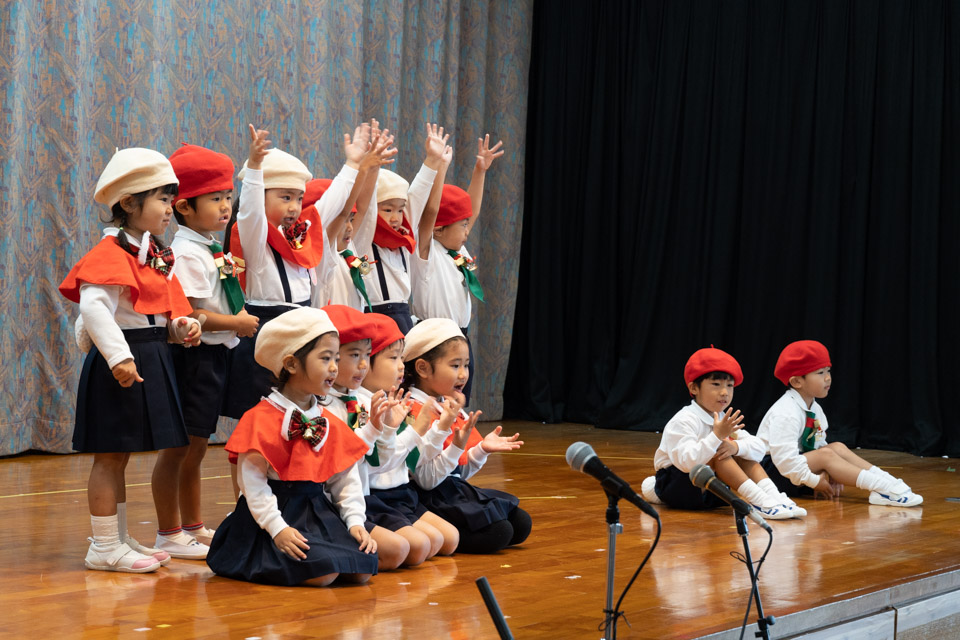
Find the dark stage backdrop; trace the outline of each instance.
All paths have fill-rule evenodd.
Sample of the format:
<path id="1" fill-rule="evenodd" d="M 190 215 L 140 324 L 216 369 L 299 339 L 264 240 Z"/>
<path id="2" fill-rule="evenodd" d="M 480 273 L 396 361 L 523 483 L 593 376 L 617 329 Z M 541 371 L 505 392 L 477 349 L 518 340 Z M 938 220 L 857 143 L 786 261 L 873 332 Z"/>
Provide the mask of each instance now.
<path id="1" fill-rule="evenodd" d="M 597 3 L 552 0 L 535 4 L 529 104 L 525 206 L 518 301 L 507 385 L 508 417 L 592 423 L 602 427 L 656 430 L 688 400 L 681 377 L 685 360 L 695 349 L 712 344 L 737 356 L 746 377 L 733 402 L 746 413 L 751 432 L 784 388 L 771 375 L 780 348 L 797 339 L 819 339 L 831 349 L 834 387 L 822 403 L 830 421 L 830 438 L 859 446 L 959 456 L 960 349 L 955 328 L 960 320 L 958 117 L 960 82 L 960 2 L 755 1 L 608 1 Z"/>

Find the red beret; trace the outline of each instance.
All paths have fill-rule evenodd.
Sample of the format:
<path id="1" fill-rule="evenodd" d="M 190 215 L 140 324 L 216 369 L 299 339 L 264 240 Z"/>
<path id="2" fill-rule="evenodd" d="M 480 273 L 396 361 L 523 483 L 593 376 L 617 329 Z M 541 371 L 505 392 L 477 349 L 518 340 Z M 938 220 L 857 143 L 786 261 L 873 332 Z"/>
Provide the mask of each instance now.
<path id="1" fill-rule="evenodd" d="M 454 185 L 444 184 L 441 197 L 437 218 L 435 223 L 435 227 L 443 227 L 452 224 L 461 220 L 469 218 L 473 215 L 471 199 L 468 193 L 462 189 Z"/>
<path id="2" fill-rule="evenodd" d="M 374 328 L 374 334 L 372 340 L 372 348 L 371 355 L 374 355 L 398 341 L 403 340 L 405 336 L 396 323 L 391 317 L 377 313 L 367 313 L 366 315 L 373 324 Z"/>
<path id="3" fill-rule="evenodd" d="M 321 178 L 313 179 L 307 182 L 302 204 L 303 208 L 313 205 L 320 200 L 323 195 L 332 183 L 332 179 Z M 356 205 L 354 204 L 352 211 L 356 213 Z"/>
<path id="4" fill-rule="evenodd" d="M 712 347 L 700 349 L 690 356 L 684 368 L 684 379 L 687 384 L 704 375 L 717 371 L 727 373 L 733 377 L 735 387 L 743 382 L 742 370 L 735 358 L 723 351 Z"/>
<path id="5" fill-rule="evenodd" d="M 830 367 L 831 363 L 829 353 L 826 347 L 820 342 L 811 340 L 804 340 L 794 342 L 786 346 L 778 357 L 774 373 L 775 377 L 789 387 L 789 379 L 793 376 L 802 376 L 825 367 Z"/>
<path id="6" fill-rule="evenodd" d="M 365 339 L 372 339 L 374 335 L 374 326 L 364 313 L 351 307 L 343 305 L 328 305 L 323 308 L 338 331 L 341 345 Z"/>
<path id="7" fill-rule="evenodd" d="M 233 177 L 235 170 L 232 160 L 226 155 L 200 146 L 185 143 L 168 158 L 179 181 L 179 190 L 176 199 L 181 200 L 219 191 L 234 189 Z"/>

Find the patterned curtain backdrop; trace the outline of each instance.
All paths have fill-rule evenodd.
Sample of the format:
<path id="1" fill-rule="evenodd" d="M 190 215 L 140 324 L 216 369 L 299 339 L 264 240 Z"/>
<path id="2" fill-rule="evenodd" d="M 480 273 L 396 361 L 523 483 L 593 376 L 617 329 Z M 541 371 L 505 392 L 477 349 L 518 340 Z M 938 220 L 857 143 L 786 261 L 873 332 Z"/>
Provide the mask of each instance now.
<path id="1" fill-rule="evenodd" d="M 396 133 L 400 156 L 394 168 L 410 180 L 423 160 L 424 122 L 436 121 L 452 131 L 456 157 L 447 179 L 466 187 L 472 171 L 477 138 L 488 132 L 508 150 L 488 174 L 482 215 L 470 240 L 488 296 L 474 318 L 478 367 L 474 404 L 494 418 L 500 415 L 515 300 L 519 241 L 532 0 L 311 0 L 265 3 L 236 0 L 105 0 L 101 2 L 0 1 L 0 203 L 0 325 L 0 456 L 31 450 L 70 452 L 76 385 L 83 359 L 72 337 L 77 308 L 60 296 L 56 288 L 71 266 L 99 240 L 105 209 L 91 201 L 97 177 L 116 147 L 145 146 L 170 155 L 183 140 L 230 154 L 238 166 L 246 156 L 248 122 L 269 130 L 276 145 L 302 158 L 316 175 L 332 177 L 343 164 L 342 134 L 373 116 Z"/>

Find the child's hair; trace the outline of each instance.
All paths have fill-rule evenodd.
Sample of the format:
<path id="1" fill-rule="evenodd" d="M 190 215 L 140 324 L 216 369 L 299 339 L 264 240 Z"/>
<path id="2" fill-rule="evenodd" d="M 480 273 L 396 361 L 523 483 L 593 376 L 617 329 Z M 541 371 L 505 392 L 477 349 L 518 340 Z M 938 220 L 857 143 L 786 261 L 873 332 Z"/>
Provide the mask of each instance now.
<path id="1" fill-rule="evenodd" d="M 734 381 L 735 381 L 734 376 L 729 373 L 721 371 L 714 371 L 700 376 L 693 381 L 698 388 L 704 380 Z"/>
<path id="2" fill-rule="evenodd" d="M 179 225 L 186 225 L 185 220 L 180 212 L 176 208 L 174 205 L 174 214 L 175 218 Z M 185 199 L 189 207 L 195 210 L 196 208 L 197 197 L 196 196 Z"/>
<path id="3" fill-rule="evenodd" d="M 460 336 L 455 336 L 443 342 L 421 355 L 411 359 L 405 363 L 405 370 L 403 384 L 404 389 L 408 389 L 412 386 L 420 388 L 421 379 L 419 375 L 416 371 L 416 361 L 422 359 L 426 361 L 432 366 L 446 354 L 450 347 L 457 342 L 467 343 L 465 338 Z"/>
<path id="4" fill-rule="evenodd" d="M 134 201 L 137 208 L 142 208 L 144 202 L 148 197 L 157 193 L 176 196 L 178 192 L 178 186 L 176 182 L 142 192 L 133 194 L 129 194 Z M 129 215 L 118 200 L 111 208 L 112 217 L 104 222 L 113 222 L 118 223 L 121 230 L 127 223 Z M 117 237 L 119 245 L 126 251 L 133 252 L 124 233 L 120 233 Z M 151 236 L 160 248 L 164 249 L 165 247 L 160 238 Z"/>
<path id="5" fill-rule="evenodd" d="M 317 336 L 301 347 L 292 354 L 303 366 L 307 356 L 316 346 L 320 339 L 324 336 L 332 334 L 334 332 L 329 332 Z M 279 391 L 282 389 L 290 379 L 290 374 L 284 367 L 280 372 L 278 376 L 272 376 L 272 381 Z"/>
<path id="6" fill-rule="evenodd" d="M 401 351 L 402 352 L 404 341 L 402 338 L 392 343 L 387 345 L 375 354 L 370 355 L 370 364 L 371 370 L 377 357 L 384 353 L 388 348 L 392 347 L 395 343 L 400 343 Z"/>
<path id="7" fill-rule="evenodd" d="M 223 252 L 226 254 L 231 252 L 230 248 L 232 231 L 237 221 L 240 203 L 239 197 L 233 199 L 230 218 L 224 232 L 223 244 Z"/>

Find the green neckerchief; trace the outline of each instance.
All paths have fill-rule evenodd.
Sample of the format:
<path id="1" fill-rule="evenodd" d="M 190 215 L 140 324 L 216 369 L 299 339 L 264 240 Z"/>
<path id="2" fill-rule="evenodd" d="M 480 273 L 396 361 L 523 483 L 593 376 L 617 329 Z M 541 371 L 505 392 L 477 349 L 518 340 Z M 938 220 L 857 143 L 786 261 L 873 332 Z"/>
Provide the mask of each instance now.
<path id="1" fill-rule="evenodd" d="M 235 315 L 244 308 L 244 296 L 236 274 L 236 267 L 232 261 L 228 262 L 223 253 L 223 246 L 214 239 L 208 246 L 213 254 L 215 263 L 218 267 L 220 280 L 227 298 L 228 303 L 231 313 Z"/>
<path id="2" fill-rule="evenodd" d="M 814 412 L 805 410 L 806 417 L 804 427 L 800 439 L 800 444 L 801 452 L 805 453 L 810 451 L 814 451 L 816 447 L 816 436 L 820 429 L 819 423 Z"/>
<path id="3" fill-rule="evenodd" d="M 369 264 L 366 260 L 356 257 L 353 252 L 348 249 L 339 253 L 345 260 L 350 270 L 350 275 L 355 287 L 359 292 L 366 303 L 368 308 L 372 308 L 366 289 L 365 284 L 363 280 L 362 265 Z M 367 272 L 369 272 L 369 266 L 367 266 Z"/>
<path id="4" fill-rule="evenodd" d="M 473 272 L 475 268 L 472 261 L 469 261 L 457 251 L 448 249 L 447 253 L 452 258 L 465 279 L 465 283 L 472 294 L 480 301 L 484 302 L 484 296 L 482 288 L 477 278 Z"/>

